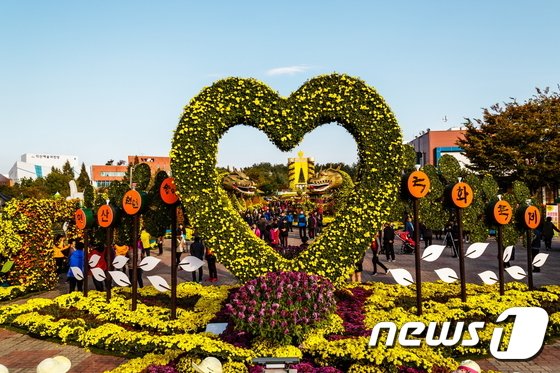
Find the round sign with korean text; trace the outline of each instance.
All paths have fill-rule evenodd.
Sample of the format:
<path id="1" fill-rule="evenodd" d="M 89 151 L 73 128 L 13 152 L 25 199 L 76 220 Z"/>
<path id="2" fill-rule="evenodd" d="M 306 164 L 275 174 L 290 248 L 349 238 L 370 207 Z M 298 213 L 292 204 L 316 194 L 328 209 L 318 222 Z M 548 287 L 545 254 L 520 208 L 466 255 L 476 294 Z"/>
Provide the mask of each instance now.
<path id="1" fill-rule="evenodd" d="M 160 195 L 163 202 L 169 205 L 172 205 L 177 203 L 179 199 L 178 195 L 176 193 L 176 186 L 173 177 L 165 178 L 160 187 Z"/>
<path id="2" fill-rule="evenodd" d="M 407 189 L 409 194 L 414 198 L 422 198 L 426 196 L 429 191 L 430 187 L 430 182 L 429 178 L 426 173 L 420 170 L 412 172 L 408 177 L 407 182 Z"/>
<path id="3" fill-rule="evenodd" d="M 501 225 L 507 224 L 512 220 L 513 210 L 511 206 L 507 201 L 503 200 L 499 200 L 493 207 L 493 215 L 495 222 Z"/>
<path id="4" fill-rule="evenodd" d="M 122 202 L 123 208 L 126 214 L 131 215 L 135 215 L 141 212 L 145 206 L 144 205 L 144 198 L 141 193 L 136 190 L 132 189 L 124 194 Z"/>
<path id="5" fill-rule="evenodd" d="M 537 207 L 533 206 L 529 206 L 525 209 L 524 214 L 524 222 L 526 227 L 530 229 L 535 229 L 540 225 L 541 217 L 540 211 Z"/>
<path id="6" fill-rule="evenodd" d="M 451 193 L 451 199 L 454 205 L 459 208 L 466 208 L 472 204 L 474 198 L 474 194 L 471 187 L 467 184 L 463 182 L 457 182 L 453 187 Z"/>
<path id="7" fill-rule="evenodd" d="M 93 213 L 91 209 L 87 209 L 81 208 L 75 211 L 75 220 L 76 226 L 77 228 L 82 230 L 88 228 L 89 228 L 94 225 L 94 220 Z"/>
<path id="8" fill-rule="evenodd" d="M 112 206 L 108 205 L 103 205 L 98 209 L 97 214 L 97 218 L 98 224 L 100 227 L 107 228 L 113 225 L 113 223 L 115 219 L 115 214 L 113 209 Z"/>

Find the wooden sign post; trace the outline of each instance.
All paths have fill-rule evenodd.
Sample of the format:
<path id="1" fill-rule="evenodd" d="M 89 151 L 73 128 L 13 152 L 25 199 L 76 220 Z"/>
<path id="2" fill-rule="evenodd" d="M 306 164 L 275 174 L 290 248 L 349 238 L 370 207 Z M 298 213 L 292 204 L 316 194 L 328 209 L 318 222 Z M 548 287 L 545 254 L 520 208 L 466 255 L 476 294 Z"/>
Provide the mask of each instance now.
<path id="1" fill-rule="evenodd" d="M 88 280 L 89 264 L 88 260 L 89 240 L 89 230 L 95 223 L 94 215 L 92 209 L 83 208 L 79 208 L 75 213 L 75 221 L 77 228 L 83 231 L 84 237 L 84 251 L 83 274 L 83 293 L 86 298 L 88 294 Z"/>
<path id="2" fill-rule="evenodd" d="M 132 311 L 135 311 L 137 307 L 138 279 L 138 253 L 139 219 L 140 213 L 146 208 L 145 197 L 146 195 L 133 189 L 125 193 L 122 202 L 123 208 L 126 214 L 133 216 L 132 248 L 133 252 L 132 259 L 132 268 L 133 272 L 132 287 Z"/>
<path id="3" fill-rule="evenodd" d="M 492 217 L 493 221 L 497 224 L 498 228 L 498 232 L 497 239 L 498 243 L 499 277 L 499 281 L 500 295 L 504 295 L 504 272 L 503 249 L 503 225 L 507 224 L 512 220 L 513 210 L 510 204 L 506 200 L 501 200 L 501 196 L 498 196 L 499 200 L 493 205 L 492 210 Z"/>
<path id="4" fill-rule="evenodd" d="M 177 268 L 178 266 L 176 254 L 177 246 L 177 207 L 179 199 L 176 193 L 176 187 L 173 178 L 169 177 L 163 181 L 160 187 L 160 195 L 163 202 L 169 205 L 170 213 L 172 221 L 171 228 L 171 319 L 176 319 L 176 305 L 177 283 Z"/>
<path id="5" fill-rule="evenodd" d="M 463 302 L 466 302 L 466 289 L 465 266 L 464 256 L 462 210 L 463 209 L 471 205 L 474 199 L 474 194 L 471 187 L 465 183 L 460 181 L 454 185 L 451 190 L 451 200 L 456 209 L 456 213 L 458 228 L 458 251 L 460 271 L 461 287 L 461 298 Z"/>
<path id="6" fill-rule="evenodd" d="M 117 220 L 117 213 L 115 208 L 109 204 L 109 202 L 107 199 L 107 204 L 100 207 L 97 212 L 97 220 L 99 226 L 106 229 L 105 259 L 108 267 L 107 270 L 113 270 L 113 266 L 111 256 L 111 252 L 113 236 L 113 227 Z M 106 297 L 107 301 L 110 301 L 111 295 L 111 281 L 110 277 L 106 274 L 105 282 L 106 288 Z"/>
<path id="7" fill-rule="evenodd" d="M 529 290 L 534 290 L 533 277 L 533 259 L 531 242 L 532 240 L 532 230 L 536 229 L 540 225 L 541 219 L 541 215 L 540 211 L 537 207 L 528 205 L 525 209 L 522 209 L 522 219 L 518 219 L 523 222 L 523 225 L 526 230 L 527 260 L 528 284 Z"/>
<path id="8" fill-rule="evenodd" d="M 430 189 L 430 181 L 428 176 L 423 171 L 419 171 L 419 166 L 417 166 L 417 170 L 411 173 L 407 179 L 407 191 L 413 202 L 414 235 L 415 247 L 415 266 L 416 284 L 417 306 L 417 314 L 419 317 L 422 313 L 422 296 L 421 273 L 420 237 L 418 214 L 418 207 L 419 199 L 425 197 L 428 193 Z"/>

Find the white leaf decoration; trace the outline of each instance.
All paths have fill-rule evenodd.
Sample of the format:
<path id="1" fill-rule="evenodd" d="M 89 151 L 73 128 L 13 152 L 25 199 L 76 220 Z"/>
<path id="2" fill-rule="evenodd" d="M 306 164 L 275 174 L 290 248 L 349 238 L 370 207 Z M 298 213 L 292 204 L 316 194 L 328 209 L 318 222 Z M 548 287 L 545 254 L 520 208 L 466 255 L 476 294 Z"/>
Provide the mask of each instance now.
<path id="1" fill-rule="evenodd" d="M 88 263 L 90 267 L 96 267 L 100 259 L 101 259 L 99 255 L 95 254 L 91 256 Z"/>
<path id="2" fill-rule="evenodd" d="M 532 264 L 536 267 L 540 267 L 544 265 L 549 255 L 550 254 L 543 253 L 539 253 L 534 257 L 533 262 Z"/>
<path id="3" fill-rule="evenodd" d="M 503 261 L 505 262 L 509 262 L 511 258 L 513 251 L 513 245 L 506 247 L 503 253 Z"/>
<path id="4" fill-rule="evenodd" d="M 483 254 L 486 249 L 488 245 L 488 243 L 484 243 L 478 242 L 470 245 L 465 254 L 465 257 L 467 257 L 471 259 L 475 259 L 479 257 Z"/>
<path id="5" fill-rule="evenodd" d="M 117 285 L 122 287 L 127 286 L 131 286 L 131 283 L 127 275 L 121 271 L 108 271 L 111 276 L 113 280 Z"/>
<path id="6" fill-rule="evenodd" d="M 104 281 L 106 278 L 105 272 L 103 269 L 99 268 L 92 268 L 91 271 L 94 278 L 98 281 Z"/>
<path id="7" fill-rule="evenodd" d="M 138 267 L 143 269 L 145 271 L 150 271 L 155 268 L 160 261 L 162 261 L 158 258 L 153 257 L 155 256 L 147 256 L 139 263 Z"/>
<path id="8" fill-rule="evenodd" d="M 437 269 L 434 271 L 442 281 L 449 283 L 452 283 L 458 280 L 459 278 L 456 272 L 451 268 L 440 268 L 442 269 Z"/>
<path id="9" fill-rule="evenodd" d="M 525 271 L 519 266 L 512 266 L 510 267 L 505 269 L 511 277 L 515 279 L 516 280 L 520 280 L 527 276 L 526 275 Z"/>
<path id="10" fill-rule="evenodd" d="M 495 273 L 489 270 L 484 272 L 478 274 L 478 275 L 486 285 L 491 285 L 495 284 L 498 280 L 498 279 Z"/>
<path id="11" fill-rule="evenodd" d="M 123 268 L 129 260 L 128 257 L 120 255 L 115 257 L 112 264 L 113 264 L 114 268 L 119 269 Z"/>
<path id="12" fill-rule="evenodd" d="M 195 271 L 201 267 L 204 263 L 203 261 L 198 258 L 194 256 L 188 256 L 181 260 L 181 261 L 179 265 L 182 269 L 188 272 L 192 272 Z"/>
<path id="13" fill-rule="evenodd" d="M 77 280 L 83 280 L 84 276 L 82 271 L 81 268 L 77 267 L 71 267 L 70 269 L 74 276 Z"/>
<path id="14" fill-rule="evenodd" d="M 442 245 L 430 245 L 423 251 L 422 256 L 422 260 L 424 260 L 428 262 L 432 262 L 438 259 L 441 255 L 446 246 Z"/>
<path id="15" fill-rule="evenodd" d="M 408 286 L 414 283 L 414 281 L 410 272 L 405 269 L 400 268 L 402 269 L 392 269 L 388 271 L 393 277 L 397 283 L 403 286 Z"/>
<path id="16" fill-rule="evenodd" d="M 170 291 L 171 289 L 170 287 L 164 278 L 160 276 L 147 276 L 147 278 L 154 287 L 156 289 L 161 292 Z"/>

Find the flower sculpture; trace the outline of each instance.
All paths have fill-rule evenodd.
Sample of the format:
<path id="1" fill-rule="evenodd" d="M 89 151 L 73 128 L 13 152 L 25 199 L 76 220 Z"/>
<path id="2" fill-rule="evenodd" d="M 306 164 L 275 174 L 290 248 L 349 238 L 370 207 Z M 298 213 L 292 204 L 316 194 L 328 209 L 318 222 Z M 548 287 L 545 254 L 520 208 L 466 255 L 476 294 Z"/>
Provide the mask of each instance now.
<path id="1" fill-rule="evenodd" d="M 332 74 L 312 79 L 287 98 L 283 98 L 264 84 L 252 79 L 230 78 L 219 81 L 204 90 L 187 105 L 174 135 L 171 157 L 171 166 L 183 204 L 191 221 L 215 250 L 219 260 L 242 282 L 272 271 L 302 271 L 328 277 L 334 284 L 341 284 L 347 277 L 353 265 L 370 245 L 371 233 L 381 226 L 396 196 L 402 164 L 402 142 L 400 129 L 392 112 L 379 94 L 361 80 L 344 75 Z M 293 260 L 287 260 L 255 236 L 233 207 L 220 185 L 215 167 L 218 143 L 223 134 L 235 125 L 245 124 L 263 131 L 276 146 L 284 151 L 294 148 L 306 134 L 319 126 L 331 122 L 337 122 L 351 134 L 357 143 L 359 160 L 359 169 L 356 186 L 347 198 L 346 208 L 338 213 L 335 221 L 313 243 L 310 248 Z"/>

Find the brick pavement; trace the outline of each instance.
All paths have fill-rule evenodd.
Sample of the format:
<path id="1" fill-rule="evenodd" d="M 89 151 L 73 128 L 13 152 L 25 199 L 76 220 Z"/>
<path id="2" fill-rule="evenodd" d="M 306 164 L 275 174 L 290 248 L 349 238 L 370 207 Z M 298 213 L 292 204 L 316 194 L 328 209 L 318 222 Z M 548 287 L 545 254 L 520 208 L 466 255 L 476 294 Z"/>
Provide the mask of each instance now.
<path id="1" fill-rule="evenodd" d="M 81 372 L 94 373 L 112 369 L 123 363 L 126 359 L 112 356 L 95 354 L 75 346 L 59 344 L 38 339 L 0 328 L 0 363 L 5 365 L 10 369 L 10 373 L 34 373 L 36 365 L 45 358 L 60 355 L 68 357 L 72 363 L 71 372 Z M 544 347 L 539 355 L 527 362 L 501 361 L 491 358 L 477 360 L 484 370 L 490 369 L 506 373 L 545 373 L 560 372 L 560 340 Z M 497 247 L 495 242 L 490 238 L 490 244 L 483 256 L 476 260 L 466 259 L 467 282 L 482 283 L 477 274 L 487 270 L 497 271 L 498 264 L 496 259 Z M 560 266 L 560 239 L 555 239 L 548 259 L 540 273 L 534 273 L 534 282 L 536 287 L 549 284 L 560 284 L 560 274 L 557 270 Z M 458 259 L 452 258 L 450 249 L 446 249 L 439 260 L 432 263 L 422 262 L 422 281 L 437 281 L 434 269 L 446 267 L 454 268 L 458 272 Z M 378 281 L 388 283 L 395 283 L 391 276 L 382 274 L 372 276 L 371 252 L 368 251 L 364 263 L 363 282 Z M 394 247 L 398 259 L 394 262 L 385 264 L 390 268 L 404 268 L 414 273 L 414 255 L 399 254 L 400 244 Z M 158 274 L 170 281 L 169 269 L 170 257 L 169 244 L 161 257 L 162 261 L 150 275 Z M 218 265 L 218 285 L 237 283 L 237 279 L 222 266 Z M 61 281 L 56 289 L 33 296 L 35 297 L 53 298 L 68 291 L 67 283 Z M 526 268 L 526 251 L 517 246 L 515 259 L 511 264 Z M 191 274 L 179 270 L 179 282 L 191 281 Z M 298 244 L 299 240 L 294 232 L 290 237 L 290 244 Z M 24 303 L 28 299 L 21 299 L 5 303 Z M 506 282 L 512 280 L 506 273 Z M 434 240 L 434 245 L 442 242 Z M 211 284 L 204 280 L 203 284 Z M 145 278 L 145 285 L 149 283 Z M 90 289 L 94 286 L 90 283 Z"/>

